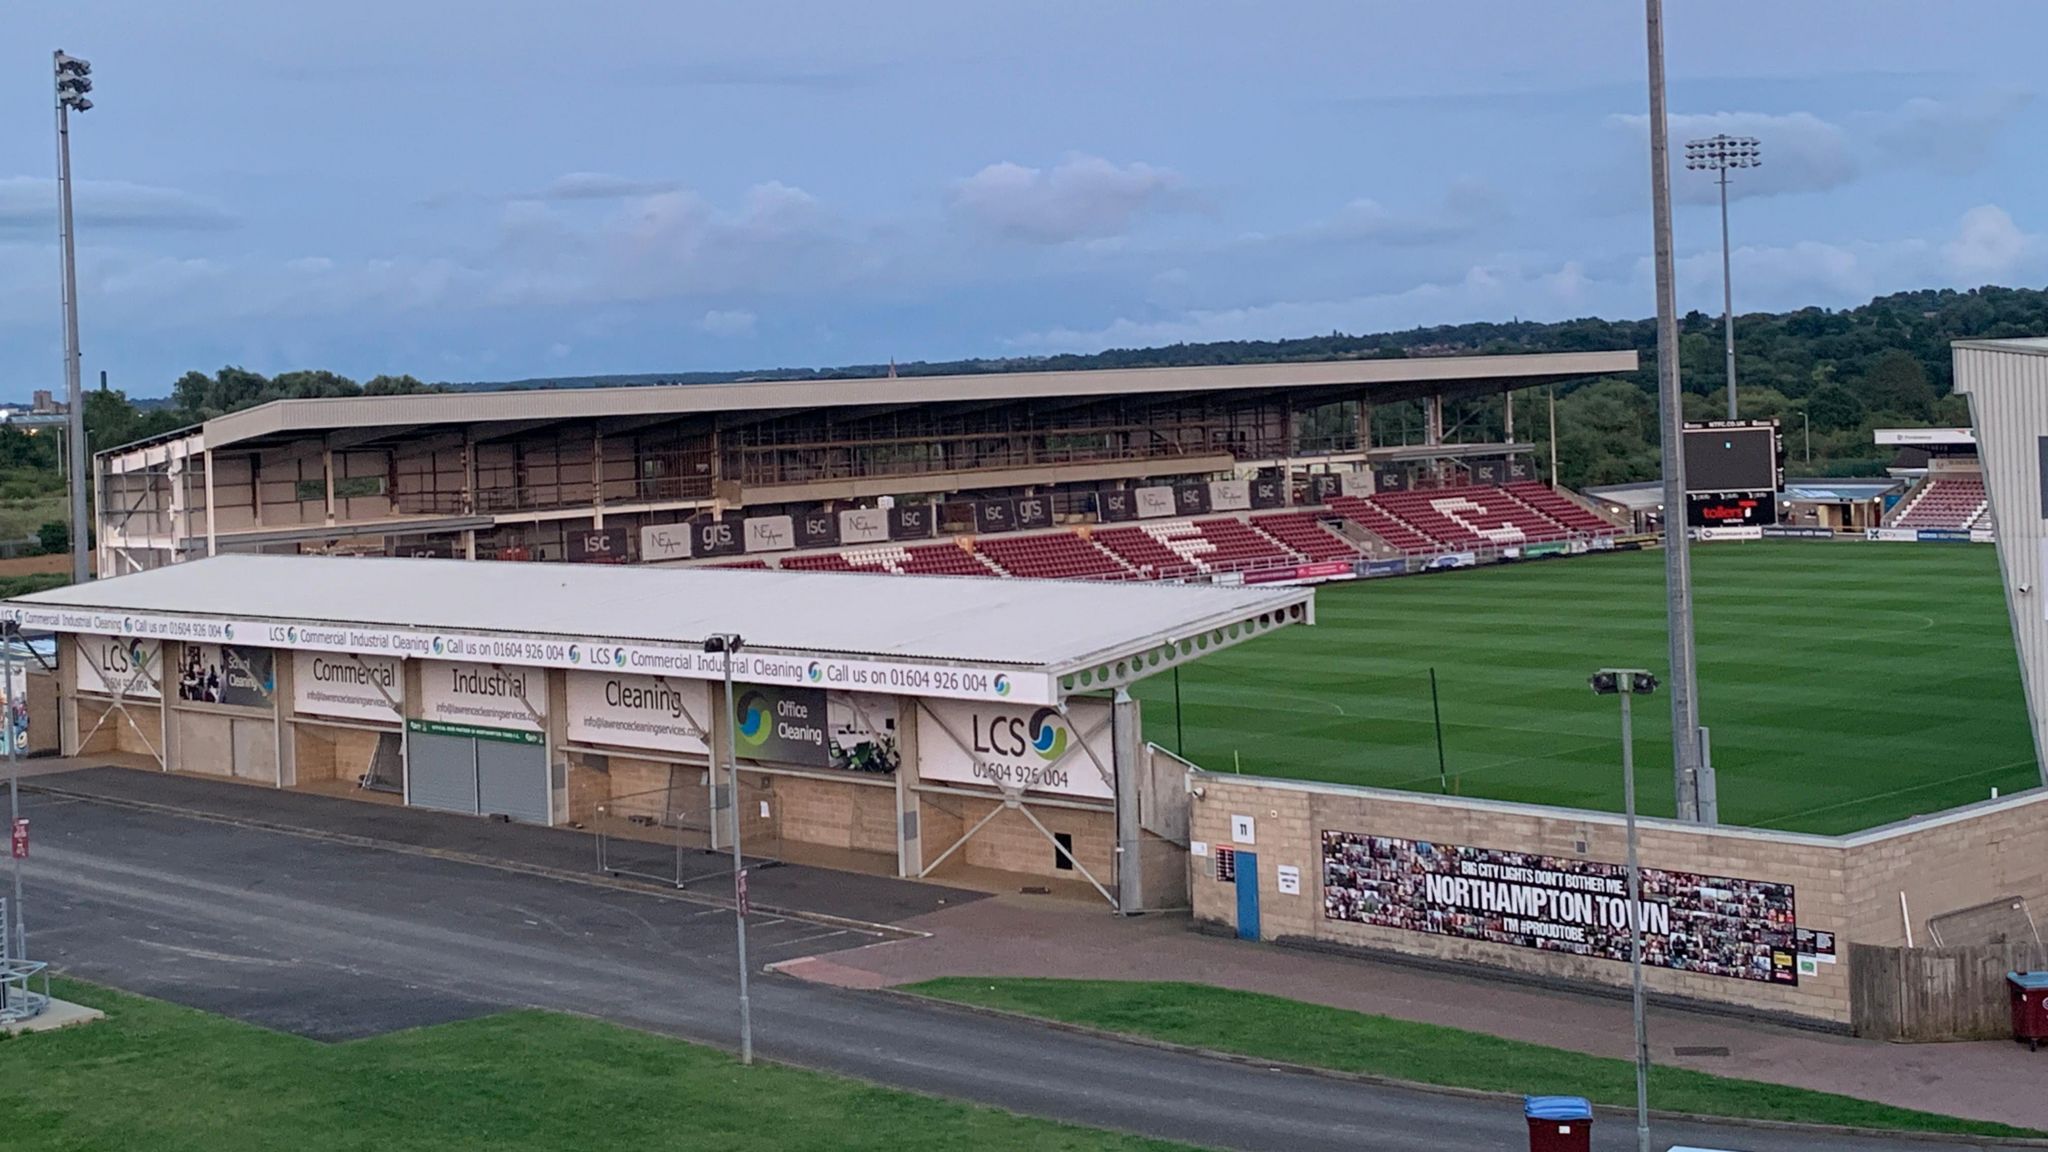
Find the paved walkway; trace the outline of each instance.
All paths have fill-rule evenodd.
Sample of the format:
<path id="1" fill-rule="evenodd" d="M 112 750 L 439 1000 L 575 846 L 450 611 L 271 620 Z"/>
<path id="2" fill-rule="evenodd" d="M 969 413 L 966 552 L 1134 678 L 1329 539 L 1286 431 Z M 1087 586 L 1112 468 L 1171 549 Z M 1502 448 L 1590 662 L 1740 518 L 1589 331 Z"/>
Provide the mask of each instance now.
<path id="1" fill-rule="evenodd" d="M 1623 1059 L 1632 1057 L 1632 1025 L 1627 1001 L 1503 984 L 1348 957 L 1337 957 L 1192 933 L 1184 917 L 1117 918 L 1094 909 L 1007 896 L 906 920 L 901 926 L 931 933 L 928 937 L 884 943 L 779 965 L 789 975 L 849 987 L 883 987 L 942 976 L 1017 976 L 1196 982 L 1246 990 Z M 2048 1058 L 2012 1043 L 1890 1044 L 1757 1024 L 1675 1009 L 1651 1009 L 1649 1031 L 1654 1061 L 1719 1074 L 1839 1093 L 1929 1111 L 2048 1130 Z"/>

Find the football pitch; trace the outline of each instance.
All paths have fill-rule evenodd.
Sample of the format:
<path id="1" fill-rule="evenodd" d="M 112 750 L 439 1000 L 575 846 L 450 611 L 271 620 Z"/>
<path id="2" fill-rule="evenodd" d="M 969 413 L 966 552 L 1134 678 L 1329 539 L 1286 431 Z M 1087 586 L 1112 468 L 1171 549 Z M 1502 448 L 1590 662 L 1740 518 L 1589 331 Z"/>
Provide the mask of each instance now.
<path id="1" fill-rule="evenodd" d="M 1147 738 L 1211 770 L 1433 792 L 1445 788 L 1469 796 L 1613 810 L 1621 808 L 1618 702 L 1591 693 L 1586 677 L 1604 665 L 1667 671 L 1662 552 L 1627 552 L 1333 585 L 1318 590 L 1315 627 L 1286 629 L 1180 669 L 1178 726 L 1171 673 L 1141 684 Z M 1823 833 L 1847 832 L 2030 787 L 2039 782 L 1995 550 L 1971 545 L 1769 542 L 1698 546 L 1693 550 L 1701 723 L 1710 728 L 1724 822 Z M 1639 799 L 1646 814 L 1672 814 L 1670 698 L 1661 690 L 1634 709 Z M 1445 772 L 1440 778 L 1429 680 L 1437 673 Z"/>

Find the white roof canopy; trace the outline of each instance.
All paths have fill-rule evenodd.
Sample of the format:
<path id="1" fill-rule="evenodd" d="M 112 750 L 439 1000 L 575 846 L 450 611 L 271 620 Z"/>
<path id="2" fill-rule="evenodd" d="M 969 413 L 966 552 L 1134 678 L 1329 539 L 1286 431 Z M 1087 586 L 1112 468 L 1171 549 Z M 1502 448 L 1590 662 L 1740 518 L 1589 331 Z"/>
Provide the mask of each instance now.
<path id="1" fill-rule="evenodd" d="M 1118 686 L 1288 623 L 1312 622 L 1312 591 L 1302 587 L 1239 588 L 1137 584 L 379 558 L 225 555 L 16 598 L 5 604 L 25 628 L 567 667 L 600 666 L 704 678 L 723 670 L 701 652 L 704 640 L 719 633 L 739 633 L 750 661 L 740 678 L 761 681 L 766 661 L 821 686 L 921 695 L 1010 696 L 995 680 L 1012 683 L 1018 702 L 1048 703 L 1068 693 Z M 987 669 L 988 691 L 947 691 L 948 670 Z"/>

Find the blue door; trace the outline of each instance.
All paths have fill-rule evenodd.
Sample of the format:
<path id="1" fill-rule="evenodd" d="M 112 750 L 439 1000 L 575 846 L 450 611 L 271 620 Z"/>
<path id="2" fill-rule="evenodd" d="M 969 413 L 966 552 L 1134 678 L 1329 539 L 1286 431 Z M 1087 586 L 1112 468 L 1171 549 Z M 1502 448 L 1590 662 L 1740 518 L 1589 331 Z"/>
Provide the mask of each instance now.
<path id="1" fill-rule="evenodd" d="M 1237 935 L 1241 939 L 1257 941 L 1260 937 L 1260 923 L 1257 854 L 1240 849 L 1236 854 Z"/>

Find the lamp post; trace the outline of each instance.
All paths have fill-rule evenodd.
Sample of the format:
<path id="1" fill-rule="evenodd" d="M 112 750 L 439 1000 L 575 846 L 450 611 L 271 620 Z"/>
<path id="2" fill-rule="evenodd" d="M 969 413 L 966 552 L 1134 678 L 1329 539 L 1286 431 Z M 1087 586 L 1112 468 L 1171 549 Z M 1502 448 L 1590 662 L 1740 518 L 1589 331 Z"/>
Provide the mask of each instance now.
<path id="1" fill-rule="evenodd" d="M 1616 695 L 1620 702 L 1626 836 L 1626 863 L 1632 987 L 1632 1010 L 1635 1042 L 1638 1152 L 1650 1152 L 1647 1100 L 1647 1079 L 1650 1065 L 1645 1016 L 1645 998 L 1642 962 L 1642 912 L 1632 739 L 1632 695 L 1653 695 L 1659 682 L 1647 671 L 1631 669 L 1604 669 L 1591 676 L 1589 683 L 1597 695 Z"/>
<path id="2" fill-rule="evenodd" d="M 26 701 L 17 698 L 17 683 L 15 675 L 17 647 L 25 647 L 17 621 L 0 621 L 0 645 L 4 645 L 4 662 L 0 662 L 0 676 L 4 676 L 5 692 L 5 735 L 8 770 L 9 835 L 11 840 L 21 826 L 18 793 L 22 731 L 16 724 L 16 709 L 20 708 L 26 717 Z M 22 859 L 19 851 L 10 850 L 12 894 L 6 919 L 8 938 L 0 941 L 0 957 L 21 961 L 28 960 L 25 924 L 22 913 L 23 886 L 22 877 Z M 21 684 L 27 683 L 25 673 Z"/>
<path id="3" fill-rule="evenodd" d="M 58 50 L 53 55 L 53 64 L 58 156 L 59 215 L 62 264 L 62 303 L 65 332 L 65 366 L 68 415 L 67 441 L 69 445 L 72 579 L 75 584 L 88 580 L 86 476 L 90 463 L 86 448 L 77 310 L 74 233 L 68 128 L 69 114 L 89 111 L 94 104 L 86 95 L 92 88 L 90 63 Z"/>
<path id="4" fill-rule="evenodd" d="M 1724 297 L 1724 339 L 1727 391 L 1727 414 L 1730 421 L 1737 419 L 1735 347 L 1732 314 L 1732 287 L 1728 206 L 1728 176 L 1730 169 L 1756 167 L 1761 163 L 1759 141 L 1751 137 L 1732 137 L 1722 134 L 1686 143 L 1686 167 L 1690 170 L 1716 171 L 1719 188 L 1723 249 Z"/>
<path id="5" fill-rule="evenodd" d="M 1687 526 L 1685 522 L 1686 486 L 1683 445 L 1685 424 L 1681 392 L 1674 277 L 1662 15 L 1662 0 L 1645 0 L 1655 280 L 1657 300 L 1657 343 L 1664 522 L 1673 761 L 1677 817 L 1689 821 L 1711 820 L 1711 812 L 1703 813 L 1700 797 L 1713 791 L 1710 783 L 1703 786 L 1698 732 L 1699 714 L 1695 690 L 1696 660 Z"/>
<path id="6" fill-rule="evenodd" d="M 737 634 L 719 634 L 705 639 L 704 652 L 722 654 L 724 691 L 725 739 L 728 768 L 728 802 L 735 890 L 736 935 L 738 959 L 741 1057 L 742 1065 L 751 1065 L 753 1058 L 747 951 L 747 928 L 748 900 L 740 837 L 739 782 L 737 759 L 736 709 L 732 665 L 733 656 L 743 647 L 743 638 Z"/>

